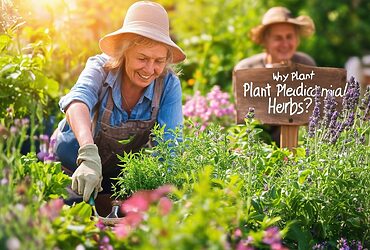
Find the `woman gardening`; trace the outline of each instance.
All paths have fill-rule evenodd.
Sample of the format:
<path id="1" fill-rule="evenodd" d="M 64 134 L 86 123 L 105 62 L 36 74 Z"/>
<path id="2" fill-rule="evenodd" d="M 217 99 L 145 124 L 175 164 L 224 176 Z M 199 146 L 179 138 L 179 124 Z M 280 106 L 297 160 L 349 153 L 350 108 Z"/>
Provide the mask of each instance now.
<path id="1" fill-rule="evenodd" d="M 182 107 L 182 93 L 179 79 L 171 69 L 169 64 L 182 62 L 186 57 L 184 53 L 171 39 L 169 35 L 169 22 L 167 13 L 161 5 L 148 1 L 139 1 L 129 7 L 122 28 L 105 36 L 98 43 L 103 54 L 89 58 L 85 67 L 71 91 L 60 100 L 59 104 L 62 111 L 66 113 L 66 118 L 60 122 L 57 130 L 54 134 L 56 141 L 55 151 L 65 171 L 72 175 L 71 195 L 69 202 L 73 201 L 77 194 L 79 198 L 87 202 L 92 194 L 96 199 L 96 204 L 100 214 L 108 214 L 110 207 L 112 182 L 111 178 L 117 177 L 120 171 L 116 154 L 133 151 L 139 151 L 149 140 L 150 132 L 156 122 L 161 126 L 165 126 L 165 139 L 174 138 L 170 131 L 181 127 L 183 122 Z M 126 145 L 118 141 L 130 139 Z"/>

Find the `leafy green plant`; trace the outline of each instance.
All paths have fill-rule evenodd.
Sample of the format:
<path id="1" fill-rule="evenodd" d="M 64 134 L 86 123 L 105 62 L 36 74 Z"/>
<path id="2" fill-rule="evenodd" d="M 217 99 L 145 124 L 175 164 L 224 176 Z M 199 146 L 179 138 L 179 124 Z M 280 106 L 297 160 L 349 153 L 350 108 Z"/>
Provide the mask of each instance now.
<path id="1" fill-rule="evenodd" d="M 274 244 L 284 250 L 281 239 L 286 233 L 288 228 L 281 231 L 273 227 L 280 218 L 269 218 L 257 213 L 252 206 L 250 199 L 246 200 L 241 198 L 242 179 L 235 175 L 230 177 L 229 181 L 225 181 L 215 178 L 213 167 L 206 167 L 197 174 L 198 182 L 193 183 L 181 190 L 173 190 L 171 196 L 174 201 L 172 203 L 164 198 L 160 198 L 158 203 L 154 203 L 150 208 L 148 204 L 160 189 L 151 191 L 143 191 L 136 193 L 129 199 L 123 203 L 122 208 L 127 214 L 122 224 L 116 226 L 115 230 L 118 240 L 115 244 L 111 242 L 116 248 L 139 249 L 173 249 L 174 245 L 178 249 L 268 249 Z"/>
<path id="2" fill-rule="evenodd" d="M 16 12 L 8 6 L 9 2 L 4 2 L 1 7 L 3 12 L 2 19 L 3 32 L 0 33 L 0 87 L 1 91 L 0 96 L 0 122 L 6 126 L 16 117 L 28 119 L 30 131 L 27 131 L 31 152 L 36 152 L 36 147 L 34 137 L 37 133 L 44 132 L 45 123 L 44 118 L 52 115 L 56 108 L 55 102 L 59 94 L 59 84 L 54 80 L 48 77 L 45 71 L 44 67 L 49 58 L 49 54 L 47 38 L 46 34 L 39 39 L 28 43 L 25 45 L 21 44 L 19 32 L 25 24 L 21 17 L 14 13 Z"/>
<path id="3" fill-rule="evenodd" d="M 368 138 L 369 125 L 367 115 L 369 98 L 367 93 L 362 105 L 356 106 L 358 113 L 352 117 L 357 117 L 347 130 L 337 138 L 336 143 L 323 139 L 323 133 L 327 132 L 322 122 L 316 129 L 316 135 L 308 138 L 304 147 L 297 148 L 294 153 L 286 149 L 279 149 L 263 143 L 258 139 L 262 129 L 255 128 L 256 124 L 251 113 L 247 115 L 246 125 L 233 126 L 225 131 L 216 126 L 211 126 L 204 131 L 196 130 L 190 135 L 185 135 L 183 143 L 163 141 L 163 130 L 157 130 L 153 132 L 158 143 L 149 154 L 147 150 L 136 154 L 126 154 L 121 158 L 123 170 L 116 186 L 116 195 L 124 197 L 140 189 L 153 189 L 165 184 L 173 184 L 180 189 L 200 181 L 196 174 L 210 164 L 214 166 L 212 178 L 230 182 L 230 177 L 237 174 L 243 180 L 241 196 L 245 200 L 250 199 L 252 206 L 258 214 L 264 214 L 270 217 L 280 217 L 279 227 L 291 225 L 284 241 L 289 247 L 303 249 L 312 248 L 316 244 L 326 240 L 328 245 L 335 246 L 342 237 L 367 244 L 369 240 L 368 225 L 369 212 L 367 196 L 370 179 L 368 175 L 369 160 L 367 152 L 369 151 Z M 343 120 L 337 120 L 338 125 L 347 122 L 350 115 L 346 110 Z M 350 100 L 356 100 L 356 98 L 344 98 Z"/>
<path id="4" fill-rule="evenodd" d="M 90 249 L 93 249 L 99 246 L 99 227 L 97 227 L 98 219 L 97 217 L 92 218 L 92 210 L 90 205 L 84 202 L 73 205 L 72 207 L 64 206 L 58 215 L 53 219 L 49 234 L 45 241 L 48 245 L 60 248 L 61 249 L 74 249 L 80 245 Z M 41 216 L 49 215 L 51 211 L 45 212 Z"/>
<path id="5" fill-rule="evenodd" d="M 210 126 L 205 132 L 198 131 L 192 136 L 186 136 L 181 143 L 175 140 L 163 141 L 164 129 L 157 127 L 153 130 L 153 135 L 158 145 L 151 150 L 144 150 L 138 153 L 125 153 L 120 157 L 122 169 L 121 175 L 117 179 L 117 184 L 115 185 L 116 195 L 123 197 L 141 189 L 153 189 L 168 183 L 172 184 L 180 188 L 186 183 L 192 183 L 197 179 L 195 174 L 205 166 L 210 165 L 215 166 L 214 171 L 214 177 L 224 179 L 232 174 L 232 169 L 230 169 L 230 163 L 234 161 L 236 157 L 228 148 L 227 140 L 225 135 L 221 133 L 221 128 L 218 126 Z"/>
<path id="6" fill-rule="evenodd" d="M 55 203 L 50 200 L 66 196 L 66 187 L 70 182 L 69 177 L 62 172 L 60 163 L 47 163 L 39 162 L 34 151 L 26 155 L 21 155 L 21 147 L 27 136 L 27 131 L 29 128 L 28 119 L 23 120 L 15 119 L 13 124 L 8 121 L 7 125 L 0 123 L 0 194 L 1 198 L 0 205 L 0 249 L 46 249 L 51 248 L 46 239 L 51 232 L 51 220 L 55 218 L 59 210 L 63 204 L 61 200 Z M 48 200 L 53 204 L 49 210 L 54 212 L 53 218 L 44 218 L 42 215 L 42 208 Z"/>
<path id="7" fill-rule="evenodd" d="M 7 113 L 7 108 L 12 108 L 15 117 L 35 116 L 41 120 L 43 113 L 43 108 L 47 106 L 53 98 L 58 97 L 58 90 L 59 86 L 57 82 L 47 77 L 43 71 L 43 66 L 47 59 L 44 52 L 47 48 L 41 43 L 30 44 L 22 52 L 10 49 L 15 46 L 16 36 L 16 32 L 21 24 L 9 28 L 6 33 L 0 34 L 0 39 L 2 42 L 0 50 L 0 79 L 1 97 L 2 101 L 0 105 L 0 118 L 4 118 Z"/>
<path id="8" fill-rule="evenodd" d="M 320 114 L 320 100 L 316 99 L 316 104 L 306 137 L 305 148 L 298 148 L 295 157 L 290 157 L 282 155 L 278 158 L 284 157 L 283 163 L 273 167 L 269 175 L 270 181 L 266 183 L 265 191 L 256 200 L 261 208 L 268 210 L 270 216 L 281 216 L 283 221 L 297 220 L 297 232 L 287 235 L 287 239 L 299 239 L 299 246 L 305 249 L 312 246 L 316 243 L 326 242 L 327 247 L 335 247 L 339 239 L 343 238 L 349 241 L 355 240 L 365 245 L 369 245 L 369 204 L 367 196 L 370 178 L 368 169 L 370 165 L 369 158 L 369 132 L 370 126 L 368 116 L 370 102 L 368 91 L 359 103 L 359 85 L 352 79 L 343 102 L 343 112 L 337 112 L 334 100 L 330 95 L 326 97 L 322 114 Z"/>
<path id="9" fill-rule="evenodd" d="M 244 1 L 240 0 L 226 1 L 195 0 L 193 1 L 164 1 L 164 3 L 169 6 L 173 6 L 174 11 L 170 12 L 171 24 L 175 36 L 179 44 L 187 53 L 188 59 L 182 66 L 184 74 L 183 79 L 188 83 L 184 85 L 186 92 L 190 87 L 194 92 L 198 90 L 204 94 L 215 85 L 220 85 L 222 89 L 230 89 L 231 85 L 231 73 L 234 66 L 239 60 L 243 58 L 258 52 L 251 42 L 248 36 L 249 29 L 260 20 L 258 9 L 261 7 L 261 3 L 254 1 Z M 191 22 L 188 21 L 191 16 Z"/>

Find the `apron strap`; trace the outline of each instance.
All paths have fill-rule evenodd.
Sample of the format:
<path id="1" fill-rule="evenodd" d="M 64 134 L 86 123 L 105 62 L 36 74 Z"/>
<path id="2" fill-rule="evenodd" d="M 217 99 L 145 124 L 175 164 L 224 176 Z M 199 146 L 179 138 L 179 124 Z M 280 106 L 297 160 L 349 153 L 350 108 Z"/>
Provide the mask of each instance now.
<path id="1" fill-rule="evenodd" d="M 162 74 L 160 77 L 155 80 L 154 96 L 153 97 L 151 109 L 152 111 L 151 119 L 154 120 L 156 120 L 158 114 L 160 101 L 163 89 L 164 84 L 163 83 L 164 78 Z"/>
<path id="2" fill-rule="evenodd" d="M 151 118 L 152 120 L 156 120 L 158 114 L 160 101 L 163 89 L 164 84 L 163 83 L 163 76 L 161 76 L 155 80 L 154 87 L 154 93 L 152 102 L 151 107 L 152 113 Z M 108 89 L 108 97 L 106 107 L 103 113 L 102 117 L 101 122 L 108 124 L 110 124 L 110 118 L 112 113 L 113 107 L 112 89 L 110 86 Z"/>
<path id="3" fill-rule="evenodd" d="M 104 110 L 102 117 L 101 122 L 108 124 L 110 124 L 110 118 L 112 113 L 113 107 L 112 89 L 110 86 L 108 92 L 108 97 L 106 107 Z"/>

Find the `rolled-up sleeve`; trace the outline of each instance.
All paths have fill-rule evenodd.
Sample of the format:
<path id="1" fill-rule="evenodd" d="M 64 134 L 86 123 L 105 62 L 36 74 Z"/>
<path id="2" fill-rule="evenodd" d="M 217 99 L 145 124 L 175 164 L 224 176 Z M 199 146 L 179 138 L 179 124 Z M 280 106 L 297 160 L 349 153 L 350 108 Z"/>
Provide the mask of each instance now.
<path id="1" fill-rule="evenodd" d="M 62 112 L 65 112 L 67 107 L 74 101 L 80 101 L 86 104 L 91 112 L 91 111 L 97 102 L 99 97 L 99 93 L 106 78 L 107 74 L 103 67 L 108 59 L 107 55 L 101 54 L 89 58 L 84 69 L 81 73 L 75 85 L 71 89 L 67 95 L 63 96 L 59 102 L 59 106 Z"/>
<path id="2" fill-rule="evenodd" d="M 165 140 L 173 139 L 173 135 L 170 131 L 178 128 L 182 129 L 183 124 L 182 101 L 182 92 L 180 80 L 174 74 L 170 74 L 166 80 L 165 87 L 162 98 L 159 111 L 158 118 L 158 122 L 161 126 L 165 125 Z M 181 139 L 182 134 L 180 134 L 178 139 Z"/>

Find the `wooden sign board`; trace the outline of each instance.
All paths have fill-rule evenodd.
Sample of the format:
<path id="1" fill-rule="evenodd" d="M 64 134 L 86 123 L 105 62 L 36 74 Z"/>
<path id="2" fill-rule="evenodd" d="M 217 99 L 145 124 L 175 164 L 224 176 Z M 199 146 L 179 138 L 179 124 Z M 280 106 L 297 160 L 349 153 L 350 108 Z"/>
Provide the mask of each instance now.
<path id="1" fill-rule="evenodd" d="M 298 64 L 291 64 L 293 65 L 276 68 L 265 68 L 243 69 L 237 70 L 233 72 L 233 90 L 236 101 L 237 119 L 237 123 L 244 123 L 244 118 L 250 108 L 255 108 L 255 117 L 264 124 L 283 125 L 302 125 L 307 124 L 314 108 L 314 102 L 317 85 L 321 88 L 321 102 L 323 103 L 324 98 L 330 90 L 340 104 L 347 88 L 346 77 L 346 70 L 341 68 L 315 67 Z"/>

